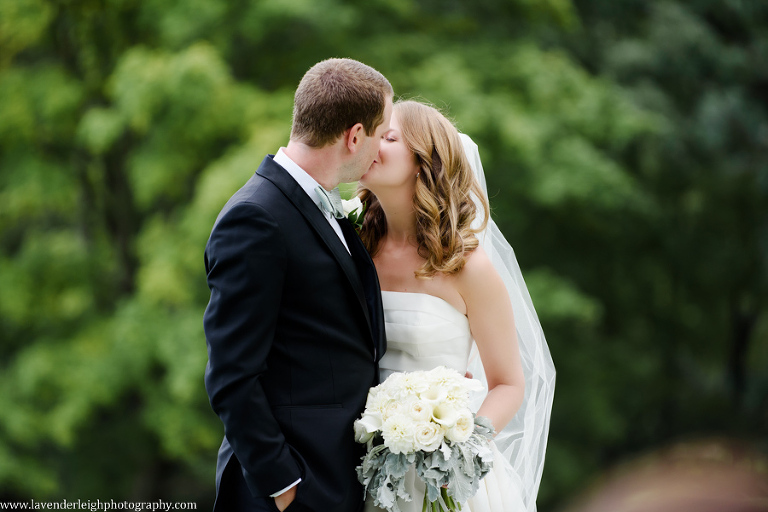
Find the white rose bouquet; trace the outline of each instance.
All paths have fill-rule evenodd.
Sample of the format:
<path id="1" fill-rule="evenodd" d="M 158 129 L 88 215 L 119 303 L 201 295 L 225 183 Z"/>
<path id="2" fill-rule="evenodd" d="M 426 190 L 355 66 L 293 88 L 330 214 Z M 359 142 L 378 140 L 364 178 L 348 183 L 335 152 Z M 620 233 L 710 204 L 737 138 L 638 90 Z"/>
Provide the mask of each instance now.
<path id="1" fill-rule="evenodd" d="M 469 408 L 469 393 L 482 387 L 478 381 L 466 378 L 454 370 L 442 366 L 432 370 L 393 374 L 382 383 L 370 390 L 364 413 L 354 424 L 357 443 L 367 443 L 368 450 L 357 470 L 358 478 L 377 505 L 391 512 L 400 512 L 396 499 L 412 500 L 405 487 L 405 475 L 412 466 L 426 486 L 423 510 L 433 512 L 453 512 L 461 509 L 461 504 L 477 493 L 480 481 L 492 467 L 492 454 L 489 443 L 493 435 L 493 428 L 488 418 L 476 417 Z"/>

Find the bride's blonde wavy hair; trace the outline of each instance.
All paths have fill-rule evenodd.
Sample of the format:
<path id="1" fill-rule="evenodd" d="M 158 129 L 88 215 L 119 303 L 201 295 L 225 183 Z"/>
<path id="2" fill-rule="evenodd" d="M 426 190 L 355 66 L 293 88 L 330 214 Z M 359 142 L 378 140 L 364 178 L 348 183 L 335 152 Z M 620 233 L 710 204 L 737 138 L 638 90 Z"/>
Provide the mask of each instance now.
<path id="1" fill-rule="evenodd" d="M 414 155 L 420 168 L 414 195 L 414 207 L 416 214 L 416 235 L 419 254 L 427 260 L 416 272 L 416 277 L 425 278 L 433 277 L 437 272 L 449 275 L 458 273 L 463 267 L 469 254 L 480 244 L 475 234 L 485 228 L 488 220 L 488 204 L 479 186 L 464 152 L 462 143 L 456 128 L 441 112 L 432 106 L 411 100 L 396 102 L 394 109 L 401 127 L 403 140 Z M 375 255 L 387 228 L 385 215 L 375 195 L 369 190 L 362 188 L 357 192 L 366 208 L 360 235 L 363 242 L 371 255 Z M 470 226 L 477 213 L 476 200 L 480 201 L 483 213 L 482 225 L 474 229 Z"/>

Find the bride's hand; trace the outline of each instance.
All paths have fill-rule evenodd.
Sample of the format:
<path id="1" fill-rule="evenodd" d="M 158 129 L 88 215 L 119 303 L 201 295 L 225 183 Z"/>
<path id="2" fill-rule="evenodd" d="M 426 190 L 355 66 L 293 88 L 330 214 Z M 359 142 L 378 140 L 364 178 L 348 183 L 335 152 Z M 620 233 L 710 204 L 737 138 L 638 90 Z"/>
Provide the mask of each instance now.
<path id="1" fill-rule="evenodd" d="M 465 377 L 466 378 L 471 379 L 473 378 L 473 374 L 471 372 L 467 371 L 466 370 Z"/>

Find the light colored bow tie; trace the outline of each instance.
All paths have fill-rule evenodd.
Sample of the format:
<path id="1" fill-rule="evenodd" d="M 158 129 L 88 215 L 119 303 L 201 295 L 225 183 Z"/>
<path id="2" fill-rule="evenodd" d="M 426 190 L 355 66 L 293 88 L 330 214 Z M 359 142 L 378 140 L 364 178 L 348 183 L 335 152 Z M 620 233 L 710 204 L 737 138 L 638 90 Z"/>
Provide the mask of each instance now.
<path id="1" fill-rule="evenodd" d="M 337 187 L 330 191 L 326 191 L 321 185 L 315 188 L 320 201 L 320 209 L 324 212 L 333 216 L 338 219 L 343 218 L 344 216 L 339 188 Z"/>

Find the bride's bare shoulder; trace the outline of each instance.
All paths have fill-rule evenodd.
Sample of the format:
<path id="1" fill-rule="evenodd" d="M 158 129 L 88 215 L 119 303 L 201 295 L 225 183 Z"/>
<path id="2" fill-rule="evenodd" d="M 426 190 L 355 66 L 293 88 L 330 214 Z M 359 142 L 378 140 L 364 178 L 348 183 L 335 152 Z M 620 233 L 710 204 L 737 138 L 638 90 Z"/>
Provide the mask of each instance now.
<path id="1" fill-rule="evenodd" d="M 484 293 L 497 289 L 500 284 L 503 288 L 503 283 L 498 273 L 494 267 L 488 255 L 482 247 L 478 247 L 468 255 L 464 266 L 457 276 L 456 282 L 461 294 L 466 297 L 478 293 Z"/>
<path id="2" fill-rule="evenodd" d="M 471 280 L 475 278 L 482 277 L 490 273 L 496 273 L 492 263 L 488 255 L 481 245 L 479 246 L 466 256 L 465 263 L 459 275 L 460 279 L 467 279 Z"/>

